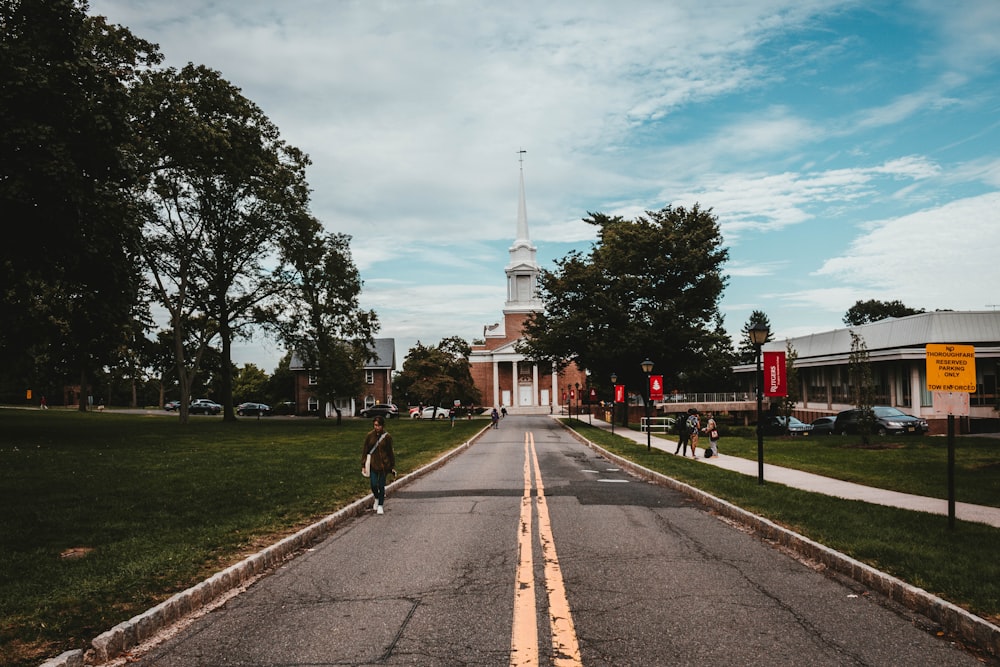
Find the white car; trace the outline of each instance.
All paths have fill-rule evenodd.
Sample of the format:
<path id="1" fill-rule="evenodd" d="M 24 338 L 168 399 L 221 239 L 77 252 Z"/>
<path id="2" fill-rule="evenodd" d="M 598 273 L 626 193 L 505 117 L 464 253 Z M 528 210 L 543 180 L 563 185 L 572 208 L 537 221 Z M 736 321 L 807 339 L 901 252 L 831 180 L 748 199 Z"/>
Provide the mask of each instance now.
<path id="1" fill-rule="evenodd" d="M 447 408 L 429 406 L 431 407 L 424 407 L 422 411 L 418 409 L 412 410 L 410 416 L 414 419 L 447 419 L 449 416 L 449 409 Z"/>

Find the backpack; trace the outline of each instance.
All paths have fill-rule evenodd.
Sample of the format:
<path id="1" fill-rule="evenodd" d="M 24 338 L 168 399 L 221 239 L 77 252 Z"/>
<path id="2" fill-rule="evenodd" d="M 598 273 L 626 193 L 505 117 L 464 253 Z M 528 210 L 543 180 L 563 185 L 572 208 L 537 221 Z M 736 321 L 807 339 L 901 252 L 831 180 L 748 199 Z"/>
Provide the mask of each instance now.
<path id="1" fill-rule="evenodd" d="M 707 459 L 712 457 L 713 453 L 712 449 L 710 448 L 706 448 L 705 450 L 704 457 Z"/>

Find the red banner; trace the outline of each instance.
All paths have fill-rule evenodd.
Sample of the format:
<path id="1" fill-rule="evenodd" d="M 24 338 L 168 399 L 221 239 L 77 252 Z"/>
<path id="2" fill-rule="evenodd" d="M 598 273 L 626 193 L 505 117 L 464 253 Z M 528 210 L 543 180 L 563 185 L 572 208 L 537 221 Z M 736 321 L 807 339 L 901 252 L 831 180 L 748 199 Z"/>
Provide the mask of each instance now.
<path id="1" fill-rule="evenodd" d="M 614 388 L 614 403 L 625 403 L 625 386 L 620 384 L 616 384 Z"/>
<path id="2" fill-rule="evenodd" d="M 764 396 L 770 396 L 782 397 L 787 396 L 786 356 L 784 351 L 777 352 L 763 352 Z"/>
<path id="3" fill-rule="evenodd" d="M 650 401 L 663 401 L 663 375 L 652 375 L 649 379 L 649 393 Z"/>

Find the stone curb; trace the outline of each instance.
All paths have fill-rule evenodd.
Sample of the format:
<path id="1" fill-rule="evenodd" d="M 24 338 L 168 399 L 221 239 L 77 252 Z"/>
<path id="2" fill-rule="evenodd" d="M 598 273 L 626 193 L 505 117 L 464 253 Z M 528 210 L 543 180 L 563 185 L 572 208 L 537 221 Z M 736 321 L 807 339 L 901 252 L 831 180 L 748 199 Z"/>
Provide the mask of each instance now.
<path id="1" fill-rule="evenodd" d="M 641 466 L 604 449 L 558 421 L 577 439 L 635 476 L 682 492 L 721 515 L 736 521 L 750 528 L 757 534 L 856 581 L 895 602 L 930 619 L 949 632 L 995 657 L 1000 657 L 1000 627 L 947 601 L 770 521 L 689 485 Z"/>
<path id="2" fill-rule="evenodd" d="M 188 616 L 204 609 L 214 601 L 270 571 L 299 554 L 302 550 L 326 537 L 347 520 L 364 514 L 371 506 L 371 494 L 365 497 L 212 576 L 208 579 L 175 595 L 149 610 L 117 625 L 93 639 L 89 652 L 81 649 L 68 651 L 43 663 L 40 667 L 82 667 L 86 664 L 100 665 L 118 657 Z M 437 469 L 453 457 L 468 448 L 486 432 L 488 425 L 464 443 L 447 452 L 432 462 L 388 484 L 387 491 L 398 489 Z"/>

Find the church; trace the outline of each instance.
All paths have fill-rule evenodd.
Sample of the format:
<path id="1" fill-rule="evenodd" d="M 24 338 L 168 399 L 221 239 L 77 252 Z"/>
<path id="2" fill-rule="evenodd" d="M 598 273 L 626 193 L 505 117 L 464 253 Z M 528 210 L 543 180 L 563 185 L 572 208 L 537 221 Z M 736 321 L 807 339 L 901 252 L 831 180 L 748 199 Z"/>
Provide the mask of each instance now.
<path id="1" fill-rule="evenodd" d="M 469 358 L 472 378 L 487 407 L 505 407 L 514 414 L 556 413 L 570 401 L 583 403 L 585 399 L 577 394 L 586 386 L 586 373 L 572 364 L 559 374 L 551 362 L 534 362 L 518 352 L 517 348 L 525 322 L 532 313 L 542 312 L 544 307 L 538 295 L 538 281 L 540 270 L 536 257 L 537 251 L 529 237 L 522 161 L 520 172 L 516 238 L 509 250 L 509 262 L 506 268 L 507 297 L 501 322 L 484 327 L 482 343 L 473 344 Z"/>

